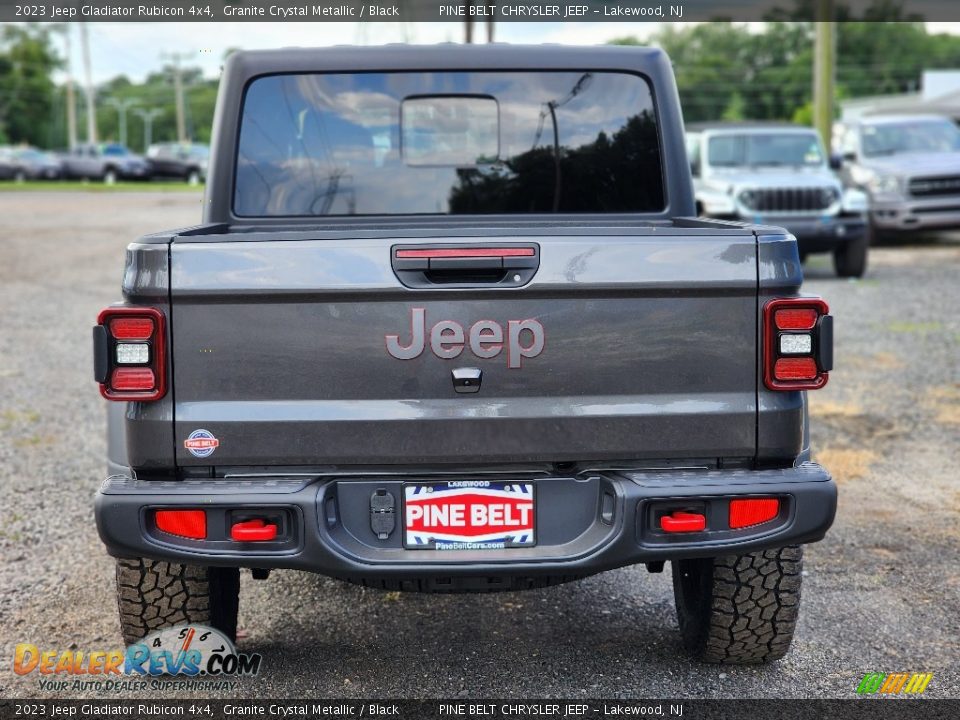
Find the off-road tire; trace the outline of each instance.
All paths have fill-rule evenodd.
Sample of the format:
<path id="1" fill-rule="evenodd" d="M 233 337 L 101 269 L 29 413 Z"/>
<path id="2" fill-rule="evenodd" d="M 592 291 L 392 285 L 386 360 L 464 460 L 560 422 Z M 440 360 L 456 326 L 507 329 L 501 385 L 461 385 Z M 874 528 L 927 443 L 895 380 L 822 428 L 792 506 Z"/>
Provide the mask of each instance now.
<path id="1" fill-rule="evenodd" d="M 861 236 L 842 245 L 833 251 L 833 262 L 836 273 L 839 277 L 849 277 L 860 278 L 866 273 L 868 252 L 871 242 L 872 232 L 869 226 Z"/>
<path id="2" fill-rule="evenodd" d="M 233 641 L 236 636 L 239 584 L 239 570 L 235 568 L 213 568 L 142 559 L 118 559 L 116 564 L 117 594 L 122 633 L 126 644 L 134 643 L 157 629 L 185 624 L 200 624 L 210 626 L 222 632 Z"/>
<path id="3" fill-rule="evenodd" d="M 681 635 L 686 649 L 695 658 L 708 663 L 749 664 L 769 662 L 783 657 L 790 647 L 798 616 L 800 597 L 803 552 L 801 546 L 789 546 L 736 556 L 674 561 L 672 566 L 675 599 Z"/>

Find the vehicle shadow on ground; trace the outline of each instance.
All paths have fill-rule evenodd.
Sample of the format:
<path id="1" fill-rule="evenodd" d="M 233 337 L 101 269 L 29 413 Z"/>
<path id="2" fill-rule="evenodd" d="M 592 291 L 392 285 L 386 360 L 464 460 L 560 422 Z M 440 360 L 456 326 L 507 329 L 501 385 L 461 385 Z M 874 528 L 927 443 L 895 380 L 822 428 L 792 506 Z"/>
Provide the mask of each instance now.
<path id="1" fill-rule="evenodd" d="M 240 643 L 241 650 L 263 653 L 267 685 L 273 675 L 289 691 L 292 683 L 313 694 L 473 697 L 530 696 L 606 697 L 635 695 L 650 690 L 648 668 L 656 668 L 660 684 L 717 669 L 692 661 L 684 653 L 675 618 L 670 574 L 648 575 L 642 567 L 620 570 L 557 587 L 533 591 L 470 595 L 431 595 L 389 592 L 360 588 L 316 576 L 282 573 L 271 577 L 272 588 L 245 585 L 244 592 L 269 592 L 276 610 L 275 618 L 258 618 Z M 754 674 L 777 670 L 753 668 Z"/>

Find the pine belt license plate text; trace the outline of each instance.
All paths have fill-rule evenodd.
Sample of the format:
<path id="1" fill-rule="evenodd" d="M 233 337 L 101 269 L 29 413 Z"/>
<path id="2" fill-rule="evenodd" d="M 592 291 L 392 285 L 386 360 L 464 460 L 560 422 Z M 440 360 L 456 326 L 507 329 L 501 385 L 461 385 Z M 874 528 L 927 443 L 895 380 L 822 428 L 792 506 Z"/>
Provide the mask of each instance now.
<path id="1" fill-rule="evenodd" d="M 532 483 L 501 482 L 478 480 L 406 484 L 404 488 L 404 546 L 411 549 L 461 550 L 529 547 L 535 545 L 534 522 L 534 487 Z"/>

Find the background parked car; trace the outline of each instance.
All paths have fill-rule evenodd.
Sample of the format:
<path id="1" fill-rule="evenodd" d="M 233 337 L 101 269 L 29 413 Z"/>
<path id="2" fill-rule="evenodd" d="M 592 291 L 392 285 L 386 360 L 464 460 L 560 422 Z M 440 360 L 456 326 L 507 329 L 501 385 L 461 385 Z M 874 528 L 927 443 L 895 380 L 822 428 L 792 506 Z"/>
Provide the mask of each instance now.
<path id="1" fill-rule="evenodd" d="M 949 118 L 935 115 L 866 116 L 856 122 L 839 124 L 834 135 L 834 149 L 841 167 L 841 176 L 847 185 L 864 190 L 870 197 L 870 218 L 877 231 L 907 231 L 911 230 L 960 228 L 960 130 Z"/>
<path id="2" fill-rule="evenodd" d="M 53 153 L 44 151 L 34 147 L 26 146 L 13 149 L 13 156 L 18 167 L 15 179 L 21 180 L 30 179 L 57 179 L 61 177 L 62 171 L 62 164 L 59 158 Z"/>
<path id="3" fill-rule="evenodd" d="M 132 153 L 125 146 L 117 144 L 94 145 L 82 144 L 61 156 L 64 176 L 69 178 L 96 179 L 112 184 L 119 179 L 149 179 L 151 175 L 150 166 L 143 157 Z"/>
<path id="4" fill-rule="evenodd" d="M 15 179 L 19 166 L 11 148 L 0 148 L 0 180 L 6 180 Z"/>
<path id="5" fill-rule="evenodd" d="M 687 145 L 699 214 L 715 218 L 732 219 L 787 228 L 797 239 L 801 259 L 810 253 L 832 252 L 837 275 L 860 277 L 865 272 L 869 243 L 866 195 L 856 190 L 844 190 L 841 182 L 828 165 L 819 135 L 809 127 L 780 123 L 715 123 L 688 125 Z"/>
<path id="6" fill-rule="evenodd" d="M 183 179 L 190 184 L 196 184 L 205 180 L 209 155 L 209 146 L 200 144 L 162 143 L 151 145 L 147 152 L 147 158 L 155 177 L 176 178 Z"/>

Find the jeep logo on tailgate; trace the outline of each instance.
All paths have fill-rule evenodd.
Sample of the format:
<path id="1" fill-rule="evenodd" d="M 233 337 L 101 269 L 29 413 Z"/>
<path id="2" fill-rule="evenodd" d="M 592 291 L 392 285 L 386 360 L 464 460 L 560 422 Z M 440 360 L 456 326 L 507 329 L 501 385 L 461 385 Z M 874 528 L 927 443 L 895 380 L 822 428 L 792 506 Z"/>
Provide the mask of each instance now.
<path id="1" fill-rule="evenodd" d="M 441 359 L 452 359 L 460 356 L 466 345 L 477 358 L 486 359 L 497 357 L 506 346 L 508 368 L 521 368 L 523 358 L 534 358 L 543 352 L 545 342 L 545 332 L 541 323 L 536 319 L 508 320 L 506 331 L 500 323 L 490 320 L 480 320 L 473 323 L 467 331 L 458 321 L 442 320 L 434 323 L 429 332 L 429 346 L 433 353 Z M 399 334 L 389 334 L 385 336 L 387 352 L 396 359 L 407 360 L 417 358 L 422 354 L 428 341 L 424 308 L 411 308 L 411 335 L 408 344 L 401 344 Z"/>

